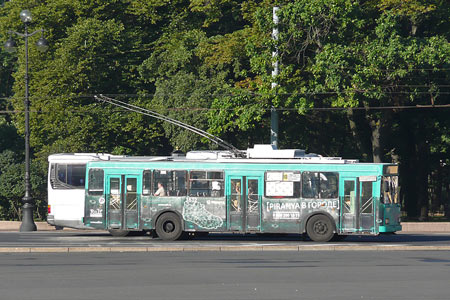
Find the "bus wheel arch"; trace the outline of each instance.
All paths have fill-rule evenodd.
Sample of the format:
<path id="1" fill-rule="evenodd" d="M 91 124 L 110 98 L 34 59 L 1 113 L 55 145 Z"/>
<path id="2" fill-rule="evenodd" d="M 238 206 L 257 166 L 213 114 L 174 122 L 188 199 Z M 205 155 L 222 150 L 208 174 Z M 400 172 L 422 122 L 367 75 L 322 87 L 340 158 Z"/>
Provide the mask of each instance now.
<path id="1" fill-rule="evenodd" d="M 331 240 L 334 236 L 336 232 L 336 227 L 334 219 L 326 213 L 316 213 L 308 217 L 306 223 L 305 230 L 310 239 L 316 242 L 327 242 Z"/>
<path id="2" fill-rule="evenodd" d="M 171 241 L 179 239 L 183 234 L 183 224 L 182 219 L 179 214 L 172 211 L 166 211 L 158 215 L 156 219 L 155 226 L 155 230 L 158 237 L 164 240 L 171 240 Z"/>

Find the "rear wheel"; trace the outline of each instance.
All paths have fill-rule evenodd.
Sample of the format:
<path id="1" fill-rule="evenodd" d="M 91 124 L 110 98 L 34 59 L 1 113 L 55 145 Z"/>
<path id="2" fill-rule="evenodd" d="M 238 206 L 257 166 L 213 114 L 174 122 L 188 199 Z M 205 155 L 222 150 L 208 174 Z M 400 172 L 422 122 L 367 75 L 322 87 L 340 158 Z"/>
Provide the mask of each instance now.
<path id="1" fill-rule="evenodd" d="M 175 240 L 179 239 L 182 235 L 183 231 L 182 230 L 181 222 L 179 218 L 176 214 L 172 213 L 165 213 L 159 217 L 156 223 L 156 232 L 159 238 L 166 240 Z"/>
<path id="2" fill-rule="evenodd" d="M 310 239 L 317 242 L 327 242 L 331 240 L 334 236 L 334 227 L 331 221 L 327 216 L 323 215 L 314 215 L 308 220 L 307 227 L 307 233 Z"/>
<path id="3" fill-rule="evenodd" d="M 123 230 L 111 229 L 109 230 L 108 230 L 111 235 L 117 237 L 123 237 L 127 236 L 130 232 L 131 231 Z"/>

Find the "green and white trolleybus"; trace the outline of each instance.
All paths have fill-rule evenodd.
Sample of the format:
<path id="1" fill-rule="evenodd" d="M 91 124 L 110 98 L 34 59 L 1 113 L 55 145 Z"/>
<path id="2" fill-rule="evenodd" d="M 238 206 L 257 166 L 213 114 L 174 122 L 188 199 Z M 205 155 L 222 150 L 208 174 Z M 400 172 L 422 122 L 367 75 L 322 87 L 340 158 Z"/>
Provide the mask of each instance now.
<path id="1" fill-rule="evenodd" d="M 400 231 L 400 206 L 398 198 L 398 166 L 394 164 L 372 163 L 360 163 L 356 160 L 324 157 L 293 149 L 277 150 L 270 145 L 256 145 L 246 151 L 246 157 L 238 158 L 228 151 L 193 151 L 181 156 L 177 155 L 162 157 L 110 157 L 106 160 L 88 161 L 86 167 L 85 211 L 83 221 L 86 227 L 109 230 L 113 234 L 124 235 L 132 231 L 154 231 L 161 239 L 176 240 L 188 233 L 227 232 L 244 233 L 288 233 L 307 234 L 311 240 L 324 242 L 347 235 L 375 235 Z"/>

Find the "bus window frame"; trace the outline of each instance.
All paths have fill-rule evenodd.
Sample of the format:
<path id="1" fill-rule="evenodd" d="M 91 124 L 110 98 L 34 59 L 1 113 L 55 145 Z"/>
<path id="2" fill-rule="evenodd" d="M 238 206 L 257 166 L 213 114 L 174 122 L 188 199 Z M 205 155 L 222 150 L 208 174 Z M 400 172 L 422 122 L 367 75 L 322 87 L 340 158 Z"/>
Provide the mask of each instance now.
<path id="1" fill-rule="evenodd" d="M 338 199 L 339 197 L 339 188 L 340 188 L 339 184 L 340 176 L 339 172 L 321 171 L 303 171 L 301 174 L 301 198 L 306 199 Z M 336 188 L 335 193 L 335 197 L 322 197 L 323 192 L 322 191 L 321 187 L 322 187 L 320 174 L 327 174 L 327 173 L 336 175 L 336 185 L 335 183 Z M 304 194 L 304 186 L 305 182 L 304 177 L 303 177 L 305 173 L 313 173 L 317 174 L 318 181 L 317 186 L 317 192 L 314 197 L 305 197 Z"/>
<path id="2" fill-rule="evenodd" d="M 187 186 L 189 173 L 187 169 L 154 169 L 150 172 L 152 173 L 151 178 L 151 191 L 150 195 L 156 197 L 178 197 L 185 196 L 188 192 L 188 188 Z M 162 172 L 160 171 L 171 172 L 184 172 L 185 177 L 184 175 L 185 180 L 184 181 L 185 191 L 184 195 L 171 195 L 172 190 L 169 190 L 167 182 L 162 182 L 164 187 L 165 192 L 165 196 L 155 196 L 154 194 L 157 189 L 157 183 L 161 180 L 160 176 L 157 180 L 154 172 Z M 175 191 L 179 191 L 181 189 L 175 189 Z"/>
<path id="3" fill-rule="evenodd" d="M 91 168 L 93 169 L 89 169 L 88 176 L 88 185 L 87 189 L 88 195 L 100 195 L 104 194 L 105 174 L 105 173 L 104 169 L 98 168 Z M 101 171 L 102 175 L 101 177 L 102 179 L 101 190 L 99 189 L 92 190 L 91 187 L 91 173 L 95 172 L 96 171 Z"/>
<path id="4" fill-rule="evenodd" d="M 398 204 L 400 203 L 399 194 L 399 176 L 395 174 L 383 174 L 381 181 L 380 202 L 384 204 Z M 394 176 L 396 179 L 395 186 L 392 185 L 393 180 L 392 179 Z M 387 202 L 386 203 L 387 196 L 388 195 L 391 199 Z M 394 196 L 393 194 L 392 196 L 392 188 L 395 192 Z M 386 186 L 387 188 L 389 190 L 386 190 Z M 390 178 L 389 180 L 387 179 Z"/>
<path id="5" fill-rule="evenodd" d="M 149 169 L 145 169 L 142 173 L 142 195 L 145 196 L 149 196 L 153 195 L 153 171 Z M 145 189 L 146 185 L 145 176 L 147 174 L 149 174 L 150 178 L 150 181 L 148 182 L 149 186 L 148 188 L 148 192 L 147 193 Z"/>
<path id="6" fill-rule="evenodd" d="M 225 174 L 224 170 L 215 169 L 209 170 L 202 170 L 192 169 L 194 170 L 189 170 L 188 175 L 188 187 L 187 192 L 190 197 L 197 197 L 204 198 L 208 197 L 215 198 L 221 198 L 225 197 Z M 191 195 L 192 181 L 198 181 L 207 184 L 207 188 L 203 189 L 208 191 L 204 194 L 196 195 Z M 200 179 L 196 178 L 192 178 L 194 172 L 205 172 L 205 178 Z M 220 173 L 222 178 L 210 178 L 209 173 Z M 212 186 L 214 182 L 218 182 L 220 189 L 218 190 L 214 190 Z M 219 191 L 219 196 L 212 195 L 213 191 Z"/>
<path id="7" fill-rule="evenodd" d="M 86 181 L 85 182 L 86 170 L 86 164 L 78 163 L 59 163 L 55 162 L 50 164 L 50 185 L 53 190 L 75 190 L 73 189 L 80 190 L 85 189 L 85 185 Z M 71 166 L 73 173 L 73 167 L 76 166 L 84 168 L 83 172 L 79 174 L 84 176 L 80 176 L 80 180 L 83 179 L 83 183 L 79 185 L 75 185 L 67 183 L 68 166 Z M 58 166 L 65 166 L 65 182 L 60 180 L 58 174 Z"/>

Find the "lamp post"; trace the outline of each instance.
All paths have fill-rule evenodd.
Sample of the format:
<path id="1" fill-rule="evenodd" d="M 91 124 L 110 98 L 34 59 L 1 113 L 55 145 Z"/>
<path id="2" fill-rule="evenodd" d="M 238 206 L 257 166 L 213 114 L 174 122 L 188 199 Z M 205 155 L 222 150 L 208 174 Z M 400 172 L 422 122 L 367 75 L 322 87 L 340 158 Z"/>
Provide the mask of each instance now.
<path id="1" fill-rule="evenodd" d="M 25 28 L 25 32 L 21 33 L 9 30 L 10 38 L 5 42 L 4 47 L 7 52 L 14 52 L 17 47 L 15 42 L 12 38 L 12 34 L 15 34 L 25 39 L 25 98 L 24 102 L 25 110 L 25 194 L 22 199 L 23 205 L 22 212 L 22 223 L 20 227 L 20 231 L 36 231 L 37 229 L 33 217 L 34 204 L 35 202 L 31 195 L 30 172 L 30 142 L 29 109 L 30 105 L 29 96 L 28 58 L 28 38 L 39 32 L 42 34 L 41 38 L 37 41 L 36 46 L 39 51 L 44 52 L 48 49 L 48 43 L 43 34 L 44 30 L 42 28 L 31 33 L 28 33 L 28 25 L 32 22 L 31 12 L 28 10 L 22 10 L 20 16 Z"/>

